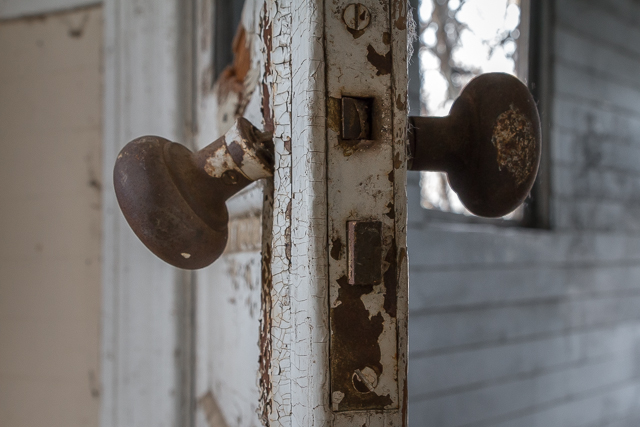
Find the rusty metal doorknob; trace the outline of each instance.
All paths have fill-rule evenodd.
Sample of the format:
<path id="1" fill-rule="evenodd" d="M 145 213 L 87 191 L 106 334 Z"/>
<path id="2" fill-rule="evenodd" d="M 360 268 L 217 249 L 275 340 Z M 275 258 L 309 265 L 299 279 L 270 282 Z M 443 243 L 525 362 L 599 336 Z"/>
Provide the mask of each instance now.
<path id="1" fill-rule="evenodd" d="M 541 139 L 540 120 L 535 102 L 526 86 L 513 76 L 501 73 L 482 74 L 470 82 L 451 106 L 449 117 L 410 117 L 409 144 L 411 170 L 446 172 L 451 186 L 467 209 L 476 215 L 488 217 L 501 217 L 511 212 L 521 204 L 530 192 L 537 174 L 541 152 Z"/>
<path id="2" fill-rule="evenodd" d="M 132 141 L 124 147 L 118 156 L 114 171 L 115 192 L 123 214 L 134 232 L 151 251 L 169 264 L 186 269 L 202 268 L 216 260 L 224 252 L 228 234 L 228 213 L 225 201 L 252 182 L 273 175 L 273 144 L 269 135 L 260 131 L 241 117 L 226 134 L 195 154 L 183 146 L 155 136 L 145 136 Z M 499 73 L 480 75 L 468 84 L 454 103 L 448 117 L 409 117 L 410 170 L 446 171 L 451 186 L 468 210 L 480 216 L 499 217 L 511 212 L 526 198 L 534 182 L 540 159 L 540 123 L 535 102 L 526 87 L 514 77 Z"/>
<path id="3" fill-rule="evenodd" d="M 182 145 L 154 136 L 140 137 L 127 144 L 118 155 L 114 170 L 114 182 L 117 199 L 124 216 L 138 238 L 156 255 L 168 263 L 183 269 L 197 269 L 209 265 L 221 255 L 225 248 L 228 234 L 228 213 L 225 201 L 255 180 L 271 176 L 273 167 L 271 136 L 258 130 L 244 118 L 239 118 L 234 125 L 226 134 L 195 154 Z"/>

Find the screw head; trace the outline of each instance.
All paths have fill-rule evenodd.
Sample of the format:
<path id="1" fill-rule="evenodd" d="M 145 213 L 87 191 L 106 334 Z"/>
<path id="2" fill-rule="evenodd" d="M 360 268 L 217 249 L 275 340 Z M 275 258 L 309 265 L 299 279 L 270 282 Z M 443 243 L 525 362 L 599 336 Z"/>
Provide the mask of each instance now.
<path id="1" fill-rule="evenodd" d="M 370 24 L 371 16 L 369 10 L 363 5 L 359 3 L 352 3 L 347 5 L 343 12 L 343 19 L 348 29 L 352 32 L 359 32 L 364 30 Z"/>
<path id="2" fill-rule="evenodd" d="M 366 393 L 373 392 L 378 383 L 378 374 L 370 367 L 366 366 L 361 370 L 357 368 L 352 376 L 352 381 L 355 389 L 362 393 Z"/>

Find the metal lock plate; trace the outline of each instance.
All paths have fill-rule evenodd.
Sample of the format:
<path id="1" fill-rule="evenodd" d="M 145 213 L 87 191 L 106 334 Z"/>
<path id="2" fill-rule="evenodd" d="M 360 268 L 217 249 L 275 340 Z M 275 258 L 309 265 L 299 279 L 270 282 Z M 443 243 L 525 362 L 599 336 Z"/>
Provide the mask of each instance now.
<path id="1" fill-rule="evenodd" d="M 397 42 L 399 55 L 406 55 L 406 34 L 404 30 L 404 3 L 368 2 L 356 5 L 366 26 L 352 24 L 352 4 L 341 0 L 330 0 L 325 9 L 326 34 L 325 52 L 327 64 L 327 200 L 329 247 L 331 404 L 336 417 L 335 425 L 364 425 L 355 413 L 359 411 L 376 411 L 392 425 L 402 425 L 395 421 L 402 417 L 404 374 L 404 343 L 399 336 L 406 333 L 406 292 L 401 286 L 401 266 L 405 264 L 403 216 L 404 194 L 398 191 L 396 181 L 404 182 L 406 111 L 398 112 L 397 108 L 404 107 L 406 80 L 399 84 L 393 74 L 392 45 Z M 399 74 L 406 73 L 406 65 L 399 56 Z"/>

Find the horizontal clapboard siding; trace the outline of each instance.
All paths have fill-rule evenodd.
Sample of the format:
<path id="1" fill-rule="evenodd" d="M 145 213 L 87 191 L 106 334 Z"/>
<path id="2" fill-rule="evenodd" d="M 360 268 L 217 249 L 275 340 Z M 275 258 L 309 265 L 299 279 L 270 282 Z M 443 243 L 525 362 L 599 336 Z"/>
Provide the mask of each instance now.
<path id="1" fill-rule="evenodd" d="M 554 83 L 549 145 L 551 168 L 551 230 L 529 230 L 485 225 L 428 221 L 419 204 L 419 175 L 409 176 L 410 334 L 410 425 L 432 427 L 628 427 L 640 425 L 640 3 L 630 0 L 556 0 L 554 6 L 552 75 Z"/>

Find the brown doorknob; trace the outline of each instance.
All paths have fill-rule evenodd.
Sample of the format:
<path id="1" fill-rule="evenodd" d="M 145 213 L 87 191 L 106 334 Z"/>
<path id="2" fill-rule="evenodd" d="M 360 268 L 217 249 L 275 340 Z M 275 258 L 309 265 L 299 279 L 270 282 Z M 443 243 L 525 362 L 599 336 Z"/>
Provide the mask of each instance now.
<path id="1" fill-rule="evenodd" d="M 506 215 L 520 205 L 530 192 L 537 173 L 541 152 L 541 138 L 540 121 L 535 101 L 524 84 L 511 75 L 500 73 L 482 74 L 470 82 L 452 105 L 449 117 L 410 117 L 409 142 L 411 160 L 409 168 L 413 170 L 446 172 L 451 186 L 467 209 L 476 215 L 488 217 L 498 217 Z"/>
<path id="2" fill-rule="evenodd" d="M 195 154 L 182 145 L 154 136 L 140 137 L 127 144 L 118 155 L 114 170 L 114 182 L 117 199 L 125 218 L 137 236 L 156 255 L 168 263 L 184 269 L 196 269 L 209 265 L 221 255 L 226 245 L 228 233 L 228 213 L 225 201 L 252 182 L 272 175 L 272 144 L 270 135 L 261 132 L 245 119 L 239 118 L 234 125 L 226 134 Z"/>

